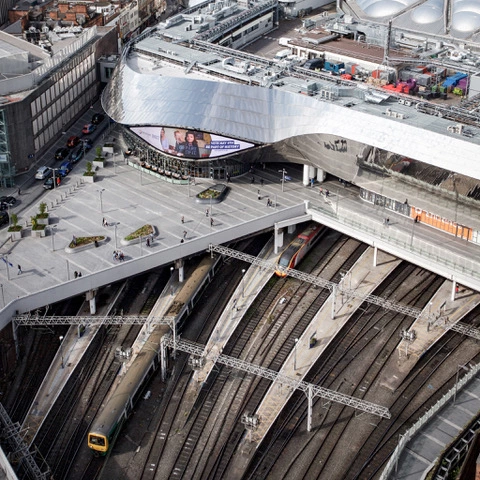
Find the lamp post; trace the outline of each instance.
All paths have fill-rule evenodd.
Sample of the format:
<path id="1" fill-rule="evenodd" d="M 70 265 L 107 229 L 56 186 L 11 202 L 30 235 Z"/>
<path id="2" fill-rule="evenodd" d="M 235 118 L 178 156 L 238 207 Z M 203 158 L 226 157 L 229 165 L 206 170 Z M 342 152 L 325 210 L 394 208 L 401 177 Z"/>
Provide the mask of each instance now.
<path id="1" fill-rule="evenodd" d="M 51 235 L 52 248 L 52 252 L 56 251 L 55 250 L 54 239 L 54 229 L 58 226 L 56 225 L 51 225 L 53 226 L 49 226 L 50 231 Z"/>
<path id="2" fill-rule="evenodd" d="M 63 341 L 64 337 L 63 336 L 59 336 L 60 344 L 61 362 L 61 367 L 63 370 L 64 366 L 63 347 Z"/>
<path id="3" fill-rule="evenodd" d="M 103 196 L 102 198 L 103 191 L 106 189 L 100 189 L 102 190 L 98 190 L 100 198 L 100 208 L 102 215 L 103 213 Z"/>
<path id="4" fill-rule="evenodd" d="M 115 246 L 116 250 L 118 248 L 117 243 L 117 222 L 115 222 L 114 227 L 115 242 Z"/>
<path id="5" fill-rule="evenodd" d="M 8 260 L 8 254 L 3 254 L 1 258 L 2 258 L 6 265 L 7 277 L 8 280 L 11 280 L 10 276 L 9 267 L 10 266 L 14 266 L 10 264 Z"/>
<path id="6" fill-rule="evenodd" d="M 175 269 L 172 265 L 170 268 L 171 275 L 170 278 L 170 282 L 171 286 L 170 288 L 171 292 L 171 296 L 173 296 L 174 292 L 174 288 L 172 278 L 173 280 L 173 274 Z"/>
<path id="7" fill-rule="evenodd" d="M 244 298 L 244 278 L 246 270 L 244 269 L 242 269 L 242 298 Z"/>
<path id="8" fill-rule="evenodd" d="M 297 361 L 296 363 L 297 357 L 297 346 L 299 339 L 297 338 L 295 338 L 294 353 L 294 371 L 296 371 L 297 367 Z"/>
<path id="9" fill-rule="evenodd" d="M 453 400 L 453 404 L 455 405 L 458 387 L 459 373 L 460 369 L 462 369 L 468 372 L 469 370 L 466 365 L 459 365 L 457 366 L 456 375 L 455 386 Z"/>
<path id="10" fill-rule="evenodd" d="M 285 175 L 287 172 L 283 167 L 280 171 L 279 169 L 278 172 L 282 173 L 282 192 L 284 192 L 284 185 L 285 179 Z"/>

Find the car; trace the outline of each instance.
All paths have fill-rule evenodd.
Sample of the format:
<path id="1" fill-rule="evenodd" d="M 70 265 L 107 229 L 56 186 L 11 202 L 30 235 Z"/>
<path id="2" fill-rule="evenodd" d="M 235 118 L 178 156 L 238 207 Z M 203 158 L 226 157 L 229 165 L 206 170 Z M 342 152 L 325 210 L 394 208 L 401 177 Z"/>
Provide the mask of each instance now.
<path id="1" fill-rule="evenodd" d="M 0 211 L 0 227 L 2 227 L 9 224 L 9 217 L 8 213 L 4 211 Z"/>
<path id="2" fill-rule="evenodd" d="M 86 135 L 90 134 L 94 132 L 96 128 L 96 125 L 95 125 L 91 123 L 87 124 L 83 127 L 82 132 L 85 136 Z"/>
<path id="3" fill-rule="evenodd" d="M 93 146 L 93 143 L 91 139 L 82 139 L 81 142 L 82 142 L 85 149 L 85 151 L 89 151 Z"/>
<path id="4" fill-rule="evenodd" d="M 77 136 L 72 136 L 68 138 L 67 143 L 67 147 L 72 148 L 73 148 L 80 143 L 80 138 Z"/>
<path id="5" fill-rule="evenodd" d="M 76 163 L 82 159 L 84 155 L 84 149 L 82 144 L 81 146 L 80 146 L 71 152 L 69 158 L 72 163 Z"/>
<path id="6" fill-rule="evenodd" d="M 65 159 L 68 155 L 70 153 L 69 149 L 65 147 L 62 147 L 57 149 L 54 156 L 55 160 L 59 161 Z"/>
<path id="7" fill-rule="evenodd" d="M 63 177 L 67 176 L 70 172 L 72 170 L 73 166 L 71 162 L 67 160 L 62 163 L 59 168 L 58 173 L 59 176 Z"/>
<path id="8" fill-rule="evenodd" d="M 97 125 L 101 123 L 104 119 L 105 117 L 103 114 L 99 113 L 95 113 L 92 117 L 91 122 L 92 124 Z"/>
<path id="9" fill-rule="evenodd" d="M 35 175 L 35 179 L 42 180 L 44 180 L 49 177 L 52 176 L 53 173 L 51 169 L 47 166 L 41 166 L 37 171 Z"/>
<path id="10" fill-rule="evenodd" d="M 62 179 L 63 178 L 59 175 L 54 178 L 53 176 L 46 179 L 43 185 L 43 188 L 46 189 L 53 189 L 55 185 L 55 182 L 57 187 L 61 184 Z"/>
<path id="11" fill-rule="evenodd" d="M 12 207 L 16 204 L 17 200 L 15 197 L 11 196 L 3 196 L 1 197 L 0 198 L 0 204 L 4 204 L 8 206 L 6 207 Z"/>

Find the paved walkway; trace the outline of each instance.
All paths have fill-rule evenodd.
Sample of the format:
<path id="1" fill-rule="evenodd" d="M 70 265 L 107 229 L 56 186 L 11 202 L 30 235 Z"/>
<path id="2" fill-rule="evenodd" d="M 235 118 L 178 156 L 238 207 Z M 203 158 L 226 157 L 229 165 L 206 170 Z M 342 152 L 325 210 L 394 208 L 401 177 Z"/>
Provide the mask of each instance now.
<path id="1" fill-rule="evenodd" d="M 442 410 L 427 424 L 423 427 L 407 445 L 400 456 L 398 463 L 397 471 L 392 473 L 389 478 L 401 480 L 423 480 L 438 457 L 443 451 L 457 436 L 472 419 L 480 414 L 480 380 L 477 376 L 457 394 L 455 404 L 451 403 Z"/>

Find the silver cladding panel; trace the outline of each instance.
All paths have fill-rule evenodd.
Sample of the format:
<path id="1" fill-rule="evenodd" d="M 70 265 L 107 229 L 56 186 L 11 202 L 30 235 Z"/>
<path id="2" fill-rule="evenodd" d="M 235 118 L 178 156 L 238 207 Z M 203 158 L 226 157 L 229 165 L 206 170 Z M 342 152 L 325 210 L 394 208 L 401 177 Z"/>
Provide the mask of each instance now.
<path id="1" fill-rule="evenodd" d="M 376 147 L 475 178 L 480 180 L 480 145 L 459 136 L 447 135 L 446 126 L 449 122 L 429 116 L 422 116 L 421 122 L 414 119 L 399 120 L 368 112 L 366 106 L 363 110 L 345 108 L 339 105 L 297 93 L 227 82 L 220 78 L 195 76 L 177 68 L 175 77 L 166 70 L 164 75 L 135 71 L 123 60 L 117 68 L 109 84 L 105 90 L 102 103 L 106 111 L 116 122 L 129 126 L 153 125 L 195 129 L 239 139 L 258 144 L 271 144 L 302 135 L 315 134 L 329 134 Z"/>

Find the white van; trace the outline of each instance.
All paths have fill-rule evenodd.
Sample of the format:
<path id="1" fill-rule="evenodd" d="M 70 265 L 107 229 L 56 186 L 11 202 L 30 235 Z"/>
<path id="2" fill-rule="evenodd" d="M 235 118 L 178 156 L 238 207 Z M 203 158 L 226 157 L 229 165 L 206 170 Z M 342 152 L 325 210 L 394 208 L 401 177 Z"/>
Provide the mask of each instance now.
<path id="1" fill-rule="evenodd" d="M 291 50 L 289 49 L 284 49 L 282 50 L 281 50 L 275 54 L 274 59 L 276 61 L 281 61 L 287 59 L 287 57 L 291 55 Z"/>

